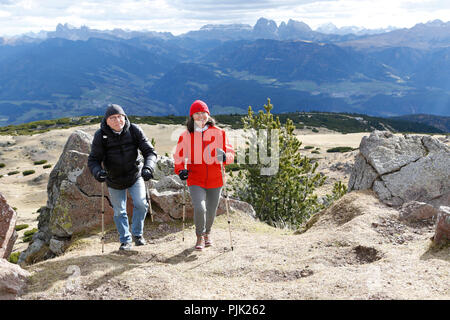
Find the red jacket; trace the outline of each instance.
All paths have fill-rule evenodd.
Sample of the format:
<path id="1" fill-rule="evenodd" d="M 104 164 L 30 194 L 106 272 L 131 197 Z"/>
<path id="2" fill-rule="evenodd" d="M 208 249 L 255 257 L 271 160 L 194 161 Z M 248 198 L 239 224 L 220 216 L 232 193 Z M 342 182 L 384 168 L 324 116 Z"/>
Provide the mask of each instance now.
<path id="1" fill-rule="evenodd" d="M 180 135 L 174 156 L 175 164 L 175 173 L 177 174 L 184 169 L 184 158 L 187 158 L 187 168 L 189 172 L 187 182 L 188 186 L 194 185 L 206 188 L 217 188 L 223 186 L 221 167 L 216 155 L 216 147 L 224 150 L 226 154 L 226 159 L 225 166 L 234 162 L 234 151 L 232 147 L 229 143 L 224 130 L 211 125 L 204 131 L 195 131 L 191 133 L 187 130 Z"/>

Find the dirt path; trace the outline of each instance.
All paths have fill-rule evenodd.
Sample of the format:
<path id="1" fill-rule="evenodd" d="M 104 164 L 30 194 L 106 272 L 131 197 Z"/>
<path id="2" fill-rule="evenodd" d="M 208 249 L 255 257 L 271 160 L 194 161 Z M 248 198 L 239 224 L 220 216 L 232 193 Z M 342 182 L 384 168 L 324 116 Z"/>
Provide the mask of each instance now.
<path id="1" fill-rule="evenodd" d="M 147 223 L 144 236 L 150 243 L 125 254 L 118 251 L 117 232 L 109 230 L 104 254 L 102 254 L 99 234 L 94 233 L 78 240 L 69 251 L 62 256 L 26 267 L 32 274 L 31 283 L 23 299 L 244 299 L 450 299 L 448 283 L 449 279 L 450 248 L 436 252 L 429 248 L 430 229 L 426 226 L 416 227 L 404 226 L 401 235 L 409 240 L 401 243 L 374 229 L 371 225 L 376 222 L 380 230 L 389 231 L 388 221 L 395 221 L 396 212 L 381 204 L 370 194 L 361 193 L 346 198 L 333 210 L 324 215 L 315 226 L 305 233 L 297 235 L 290 231 L 275 229 L 239 213 L 232 213 L 233 252 L 229 247 L 229 237 L 225 215 L 217 217 L 213 230 L 214 246 L 201 252 L 194 251 L 195 236 L 192 224 L 185 232 L 186 240 L 182 242 L 181 224 L 177 223 L 169 224 Z M 354 206 L 362 208 L 363 214 L 345 217 L 350 220 L 343 224 L 336 210 L 350 212 Z"/>

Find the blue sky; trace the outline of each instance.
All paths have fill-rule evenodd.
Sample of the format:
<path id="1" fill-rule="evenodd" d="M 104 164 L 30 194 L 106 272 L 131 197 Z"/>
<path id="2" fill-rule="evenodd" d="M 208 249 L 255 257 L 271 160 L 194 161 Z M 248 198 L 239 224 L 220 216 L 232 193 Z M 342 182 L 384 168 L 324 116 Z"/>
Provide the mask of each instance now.
<path id="1" fill-rule="evenodd" d="M 353 25 L 372 29 L 391 26 L 398 27 L 411 27 L 418 23 L 423 23 L 437 19 L 447 22 L 450 16 L 450 0 L 315 0 L 248 0 L 244 2 L 240 0 L 77 0 L 0 0 L 0 35 L 9 36 L 42 30 L 53 31 L 58 23 L 68 23 L 73 26 L 78 27 L 85 25 L 91 28 L 104 30 L 118 28 L 133 30 L 166 31 L 177 35 L 192 30 L 197 30 L 205 24 L 220 24 L 243 23 L 253 26 L 260 17 L 274 20 L 278 25 L 291 19 L 304 22 L 314 29 L 323 24 L 330 22 L 340 27 Z"/>

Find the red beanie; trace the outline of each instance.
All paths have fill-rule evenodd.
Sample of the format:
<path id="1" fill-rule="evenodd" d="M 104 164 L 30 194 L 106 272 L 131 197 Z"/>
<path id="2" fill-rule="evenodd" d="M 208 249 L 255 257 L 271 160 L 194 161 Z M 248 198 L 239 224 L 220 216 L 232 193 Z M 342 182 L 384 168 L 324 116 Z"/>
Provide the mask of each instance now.
<path id="1" fill-rule="evenodd" d="M 205 112 L 209 114 L 210 114 L 208 107 L 206 103 L 200 100 L 197 100 L 193 102 L 190 108 L 190 116 L 197 112 Z"/>

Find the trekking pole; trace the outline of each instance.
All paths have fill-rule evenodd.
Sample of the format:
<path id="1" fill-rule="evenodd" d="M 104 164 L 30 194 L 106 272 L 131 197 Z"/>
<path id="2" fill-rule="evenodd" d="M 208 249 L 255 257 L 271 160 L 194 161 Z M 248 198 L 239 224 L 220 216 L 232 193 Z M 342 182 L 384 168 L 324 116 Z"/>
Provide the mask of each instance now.
<path id="1" fill-rule="evenodd" d="M 153 215 L 151 202 L 151 198 L 149 192 L 149 188 L 150 180 L 146 185 L 147 201 L 148 201 L 149 209 L 148 209 L 150 214 L 151 220 L 152 224 L 153 222 Z"/>
<path id="2" fill-rule="evenodd" d="M 223 192 L 226 191 L 226 183 L 225 168 L 222 161 L 221 166 L 221 168 L 223 184 L 223 189 L 224 189 L 222 193 L 225 199 L 226 212 L 227 212 L 228 225 L 230 240 L 230 245 L 232 252 L 233 250 L 232 238 L 231 233 L 231 224 L 229 212 L 228 196 L 228 192 Z"/>
<path id="3" fill-rule="evenodd" d="M 104 253 L 104 244 L 105 240 L 104 231 L 104 185 L 103 181 L 101 184 L 102 197 L 101 197 L 102 217 L 102 249 L 102 253 Z"/>
<path id="4" fill-rule="evenodd" d="M 187 181 L 184 182 L 183 200 L 183 208 L 182 225 L 182 235 L 183 243 L 185 238 L 184 233 L 185 216 L 186 204 L 186 195 Z M 186 171 L 187 167 L 187 160 L 188 159 L 184 158 L 184 168 Z"/>

